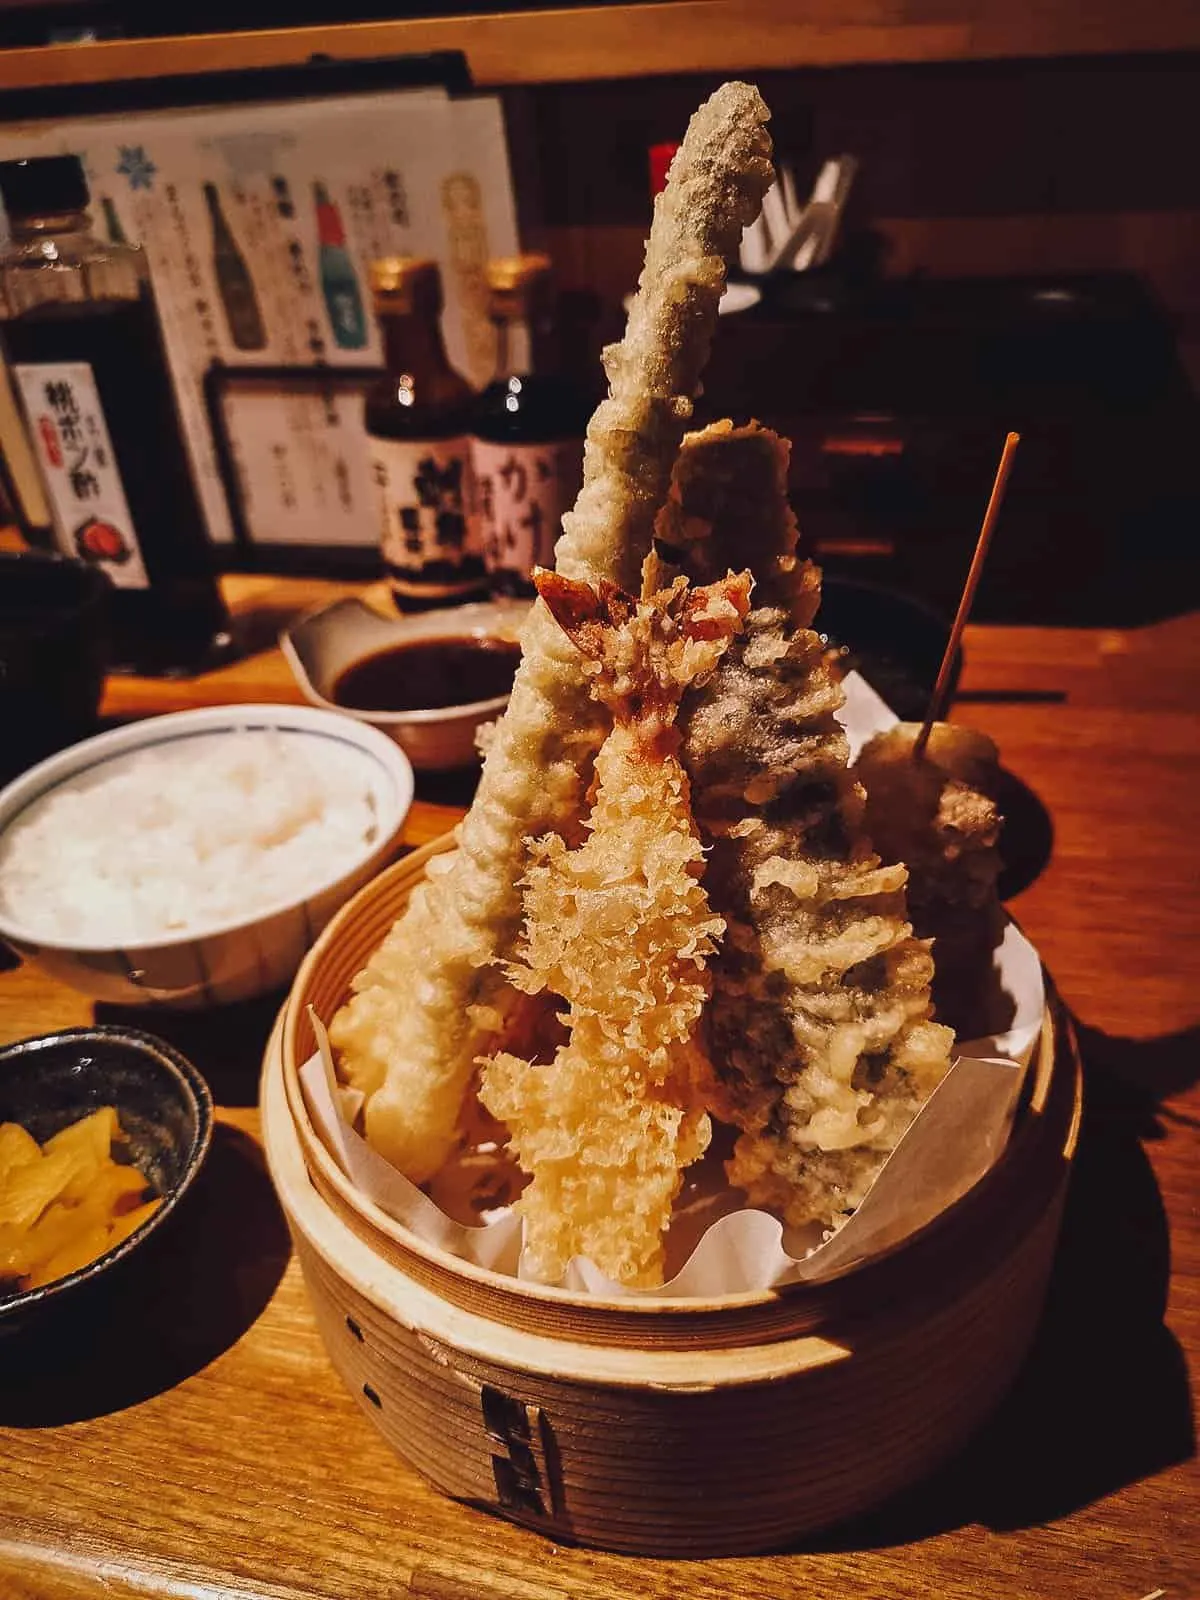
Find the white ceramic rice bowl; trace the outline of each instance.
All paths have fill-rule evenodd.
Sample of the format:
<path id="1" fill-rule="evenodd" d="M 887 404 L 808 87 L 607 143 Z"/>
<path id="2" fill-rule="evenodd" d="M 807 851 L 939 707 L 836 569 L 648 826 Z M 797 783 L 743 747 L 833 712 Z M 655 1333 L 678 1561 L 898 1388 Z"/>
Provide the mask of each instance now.
<path id="1" fill-rule="evenodd" d="M 0 937 L 54 978 L 98 1000 L 123 1005 L 157 1004 L 195 1010 L 246 999 L 279 988 L 291 979 L 312 942 L 334 913 L 393 856 L 413 797 L 413 772 L 405 753 L 383 733 L 339 714 L 305 707 L 246 704 L 202 709 L 156 717 L 88 739 L 39 763 L 0 791 L 0 837 L 34 802 L 111 759 L 197 736 L 254 728 L 329 740 L 334 760 L 339 746 L 370 757 L 377 775 L 372 787 L 379 823 L 376 839 L 350 868 L 318 884 L 303 897 L 266 905 L 256 915 L 134 945 L 105 946 L 53 941 L 20 924 L 0 902 Z"/>

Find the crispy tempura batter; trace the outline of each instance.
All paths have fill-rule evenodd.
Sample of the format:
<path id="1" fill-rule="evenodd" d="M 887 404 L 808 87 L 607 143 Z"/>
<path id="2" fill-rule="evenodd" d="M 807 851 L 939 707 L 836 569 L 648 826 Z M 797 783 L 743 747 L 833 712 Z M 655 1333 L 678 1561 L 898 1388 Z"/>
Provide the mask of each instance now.
<path id="1" fill-rule="evenodd" d="M 709 430 L 686 440 L 671 502 L 657 531 L 687 571 L 702 576 L 754 541 L 754 559 L 780 575 L 767 592 L 772 603 L 754 609 L 709 683 L 685 701 L 683 759 L 692 781 L 693 808 L 705 842 L 713 842 L 704 881 L 714 907 L 727 921 L 726 939 L 713 968 L 714 991 L 707 1012 L 709 1052 L 728 1096 L 725 1111 L 743 1129 L 728 1174 L 756 1202 L 781 1212 L 791 1223 L 837 1225 L 859 1203 L 884 1160 L 947 1068 L 951 1034 L 929 1020 L 932 961 L 906 921 L 903 866 L 881 866 L 863 826 L 864 793 L 847 771 L 847 741 L 834 716 L 844 697 L 819 636 L 807 628 L 819 591 L 819 574 L 809 565 L 790 567 L 796 529 L 786 503 L 787 444 L 762 430 Z"/>
<path id="2" fill-rule="evenodd" d="M 820 601 L 820 574 L 812 564 L 796 558 L 798 528 L 786 495 L 788 446 L 779 436 L 753 421 L 740 427 L 725 419 L 685 436 L 672 475 L 669 496 L 657 519 L 649 576 L 657 588 L 682 569 L 696 585 L 713 581 L 733 567 L 747 566 L 754 575 L 756 606 L 787 607 L 796 627 L 810 625 Z"/>
<path id="3" fill-rule="evenodd" d="M 414 1181 L 427 1180 L 453 1147 L 462 1097 L 503 997 L 495 958 L 510 954 L 520 920 L 520 884 L 528 837 L 549 831 L 569 836 L 577 825 L 594 755 L 606 725 L 584 689 L 577 653 L 539 603 L 523 632 L 523 655 L 508 708 L 494 736 L 473 806 L 461 829 L 459 851 L 434 863 L 403 916 L 353 985 L 357 995 L 334 1017 L 330 1030 L 344 1076 L 368 1093 L 365 1128 L 371 1142 Z M 772 176 L 766 107 L 753 87 L 726 83 L 694 116 L 655 208 L 644 268 L 624 340 L 604 353 L 611 391 L 589 424 L 582 492 L 555 551 L 558 570 L 570 578 L 635 584 L 708 352 L 727 265 Z"/>
<path id="4" fill-rule="evenodd" d="M 1006 1028 L 1012 1016 L 990 980 L 994 949 L 1003 934 L 1004 915 L 995 889 L 1001 863 L 997 847 L 1002 820 L 993 794 L 999 774 L 997 749 L 987 736 L 962 727 L 935 723 L 922 760 L 912 758 L 918 724 L 903 724 L 875 738 L 860 753 L 854 772 L 867 791 L 866 825 L 884 861 L 904 860 L 909 872 L 908 903 L 915 933 L 933 941 L 934 968 L 933 995 L 939 1017 L 960 1032 L 980 1036 Z"/>
<path id="5" fill-rule="evenodd" d="M 645 1288 L 662 1282 L 663 1238 L 684 1167 L 704 1153 L 711 1130 L 701 1091 L 706 1066 L 692 1038 L 709 987 L 704 965 L 722 928 L 699 881 L 704 857 L 691 820 L 674 719 L 685 686 L 711 671 L 748 608 L 748 574 L 690 592 L 683 580 L 640 606 L 608 584 L 598 591 L 544 573 L 537 584 L 544 599 L 585 657 L 593 695 L 611 710 L 615 724 L 596 759 L 596 793 L 585 843 L 571 851 L 556 834 L 535 841 L 524 883 L 525 941 L 513 980 L 530 992 L 549 990 L 567 1000 L 570 1039 L 545 1066 L 500 1053 L 484 1066 L 480 1096 L 489 1111 L 508 1125 L 519 1162 L 533 1177 L 516 1206 L 525 1219 L 526 1264 L 545 1282 L 560 1279 L 573 1255 L 585 1255 L 616 1282 Z"/>
<path id="6" fill-rule="evenodd" d="M 707 362 L 728 265 L 773 178 L 767 109 L 754 87 L 727 82 L 695 113 L 669 170 L 666 188 L 657 196 L 645 260 L 623 340 L 603 353 L 610 391 L 588 426 L 583 487 L 574 510 L 563 518 L 564 534 L 555 550 L 555 568 L 561 575 L 593 583 L 606 577 L 635 592 L 652 537 L 654 519 L 667 494 L 672 466 Z"/>

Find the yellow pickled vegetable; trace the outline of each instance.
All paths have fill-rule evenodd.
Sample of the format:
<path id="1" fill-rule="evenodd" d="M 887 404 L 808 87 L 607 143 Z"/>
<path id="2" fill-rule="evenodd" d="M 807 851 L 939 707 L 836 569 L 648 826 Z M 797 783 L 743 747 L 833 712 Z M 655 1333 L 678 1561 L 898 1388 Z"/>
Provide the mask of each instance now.
<path id="1" fill-rule="evenodd" d="M 0 1183 L 4 1180 L 9 1171 L 41 1158 L 41 1148 L 25 1129 L 14 1123 L 0 1124 Z"/>
<path id="2" fill-rule="evenodd" d="M 110 1148 L 120 1131 L 116 1111 L 112 1106 L 105 1106 L 80 1121 L 66 1127 L 47 1141 L 44 1148 L 47 1156 L 66 1151 L 73 1161 L 72 1175 L 63 1192 L 62 1198 L 73 1203 L 81 1201 L 103 1168 L 110 1163 Z"/>
<path id="3" fill-rule="evenodd" d="M 113 1151 L 123 1138 L 116 1110 L 107 1105 L 58 1132 L 41 1147 L 28 1131 L 14 1123 L 0 1124 L 0 1293 L 41 1286 L 82 1268 L 135 1232 L 161 1205 L 145 1175 L 127 1161 L 115 1161 Z"/>

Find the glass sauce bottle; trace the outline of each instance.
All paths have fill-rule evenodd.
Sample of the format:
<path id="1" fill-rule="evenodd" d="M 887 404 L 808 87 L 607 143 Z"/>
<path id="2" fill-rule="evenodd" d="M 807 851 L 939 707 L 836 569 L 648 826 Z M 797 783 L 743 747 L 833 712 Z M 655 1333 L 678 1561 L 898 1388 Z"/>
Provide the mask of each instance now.
<path id="1" fill-rule="evenodd" d="M 472 458 L 484 555 L 493 592 L 506 595 L 533 595 L 532 568 L 551 565 L 563 514 L 572 508 L 581 484 L 584 437 L 591 408 L 586 397 L 554 369 L 551 262 L 544 254 L 526 254 L 489 261 L 486 269 L 491 317 L 497 332 L 497 374 L 477 400 L 474 411 Z M 532 360 L 527 364 L 515 360 L 516 330 L 523 324 L 528 331 Z"/>
<path id="2" fill-rule="evenodd" d="M 371 263 L 370 281 L 384 342 L 386 377 L 368 389 L 364 411 L 370 467 L 379 495 L 383 561 L 397 607 L 404 611 L 422 610 L 477 598 L 486 593 L 487 583 L 473 515 L 468 436 L 473 390 L 448 362 L 440 329 L 441 283 L 437 262 L 425 258 L 391 257 Z"/>
<path id="3" fill-rule="evenodd" d="M 217 587 L 207 530 L 185 447 L 144 253 L 139 247 L 96 240 L 87 217 L 88 186 L 78 157 L 66 156 L 0 163 L 0 187 L 12 234 L 0 261 L 0 334 L 51 512 L 56 543 L 64 554 L 103 568 L 114 583 L 109 612 L 115 663 L 150 675 L 201 669 L 229 646 L 228 619 Z"/>

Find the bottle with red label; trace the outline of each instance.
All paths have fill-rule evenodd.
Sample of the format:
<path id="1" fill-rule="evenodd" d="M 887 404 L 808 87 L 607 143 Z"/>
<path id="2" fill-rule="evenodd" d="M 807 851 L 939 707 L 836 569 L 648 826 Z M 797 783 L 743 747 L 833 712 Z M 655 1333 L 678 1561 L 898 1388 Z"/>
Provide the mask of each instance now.
<path id="1" fill-rule="evenodd" d="M 482 597 L 488 589 L 472 499 L 469 430 L 474 393 L 469 384 L 448 362 L 440 325 L 442 294 L 438 263 L 425 258 L 389 257 L 371 263 L 370 281 L 384 343 L 386 374 L 367 391 L 364 414 L 370 468 L 378 492 L 383 562 L 397 608 L 406 611 L 422 610 Z"/>
<path id="2" fill-rule="evenodd" d="M 66 156 L 0 163 L 0 187 L 12 234 L 0 261 L 0 334 L 53 521 L 56 543 L 65 554 L 105 569 L 113 583 L 110 614 L 114 658 L 121 666 L 152 674 L 198 670 L 229 649 L 228 619 L 218 591 L 206 526 L 186 451 L 144 254 L 138 247 L 95 239 L 87 216 L 88 186 L 78 157 Z"/>
<path id="3" fill-rule="evenodd" d="M 368 328 L 357 276 L 347 247 L 341 216 L 325 185 L 318 181 L 313 186 L 318 232 L 318 265 L 320 282 L 336 344 L 342 349 L 355 350 L 364 348 L 367 342 Z"/>
<path id="4" fill-rule="evenodd" d="M 476 400 L 472 433 L 472 460 L 483 552 L 493 592 L 506 595 L 533 595 L 532 569 L 553 566 L 553 553 L 564 513 L 572 508 L 581 483 L 584 437 L 591 407 L 585 394 L 558 372 L 552 344 L 554 334 L 551 265 L 546 255 L 526 254 L 489 261 L 486 270 L 491 316 L 497 332 L 497 365 L 495 377 Z M 518 332 L 527 331 L 531 360 L 518 360 Z"/>

